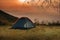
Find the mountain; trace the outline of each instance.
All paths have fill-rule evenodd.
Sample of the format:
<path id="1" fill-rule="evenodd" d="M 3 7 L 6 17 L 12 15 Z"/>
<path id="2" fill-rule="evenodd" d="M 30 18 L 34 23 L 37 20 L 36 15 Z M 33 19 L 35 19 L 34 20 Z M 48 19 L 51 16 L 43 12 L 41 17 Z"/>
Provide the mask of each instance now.
<path id="1" fill-rule="evenodd" d="M 18 18 L 11 15 L 1 10 L 0 11 L 0 24 L 11 24 L 15 22 Z"/>

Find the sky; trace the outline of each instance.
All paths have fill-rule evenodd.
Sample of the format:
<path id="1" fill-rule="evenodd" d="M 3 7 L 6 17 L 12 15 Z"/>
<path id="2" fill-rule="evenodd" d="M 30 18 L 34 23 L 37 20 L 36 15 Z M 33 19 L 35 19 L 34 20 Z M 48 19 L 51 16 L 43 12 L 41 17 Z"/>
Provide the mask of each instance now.
<path id="1" fill-rule="evenodd" d="M 31 19 L 33 22 L 35 18 L 36 19 L 40 21 L 40 22 L 43 21 L 48 22 L 46 21 L 53 22 L 51 21 L 57 22 L 55 21 L 60 21 L 60 11 L 59 13 L 60 9 L 60 6 L 59 8 L 60 3 L 59 5 L 60 1 L 58 0 L 52 0 L 50 4 L 50 0 L 46 1 L 48 0 L 22 0 L 24 1 L 18 0 L 0 0 L 0 10 L 3 10 L 9 14 L 11 14 L 12 15 L 20 18 L 21 17 L 27 17 Z"/>

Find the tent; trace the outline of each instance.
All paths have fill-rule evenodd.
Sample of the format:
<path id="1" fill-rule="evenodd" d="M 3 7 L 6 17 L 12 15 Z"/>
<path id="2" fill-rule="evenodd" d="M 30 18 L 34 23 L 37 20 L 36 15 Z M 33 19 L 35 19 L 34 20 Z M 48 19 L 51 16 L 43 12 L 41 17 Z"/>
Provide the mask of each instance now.
<path id="1" fill-rule="evenodd" d="M 34 23 L 28 18 L 26 17 L 21 17 L 21 18 L 17 20 L 17 21 L 13 26 L 12 28 L 15 29 L 26 29 L 33 28 L 34 27 Z"/>

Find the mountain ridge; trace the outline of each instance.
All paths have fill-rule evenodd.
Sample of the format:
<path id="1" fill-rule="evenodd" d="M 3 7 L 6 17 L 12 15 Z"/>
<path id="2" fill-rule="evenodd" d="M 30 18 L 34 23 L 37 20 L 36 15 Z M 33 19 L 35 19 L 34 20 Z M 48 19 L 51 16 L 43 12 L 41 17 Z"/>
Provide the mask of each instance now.
<path id="1" fill-rule="evenodd" d="M 7 24 L 11 24 L 15 22 L 18 18 L 11 15 L 6 12 L 5 12 L 1 10 L 0 11 L 0 24 L 3 23 Z"/>

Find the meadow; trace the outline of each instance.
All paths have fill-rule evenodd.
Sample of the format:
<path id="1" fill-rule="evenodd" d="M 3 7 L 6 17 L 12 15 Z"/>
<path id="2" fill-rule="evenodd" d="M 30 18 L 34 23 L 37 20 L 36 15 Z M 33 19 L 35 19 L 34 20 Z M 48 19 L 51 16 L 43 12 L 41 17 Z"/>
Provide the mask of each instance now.
<path id="1" fill-rule="evenodd" d="M 60 40 L 60 26 L 38 26 L 35 28 L 25 30 L 17 29 L 9 29 L 13 26 L 0 26 L 0 40 Z"/>

